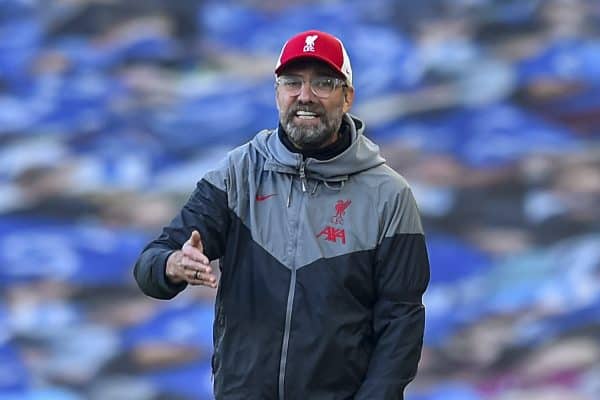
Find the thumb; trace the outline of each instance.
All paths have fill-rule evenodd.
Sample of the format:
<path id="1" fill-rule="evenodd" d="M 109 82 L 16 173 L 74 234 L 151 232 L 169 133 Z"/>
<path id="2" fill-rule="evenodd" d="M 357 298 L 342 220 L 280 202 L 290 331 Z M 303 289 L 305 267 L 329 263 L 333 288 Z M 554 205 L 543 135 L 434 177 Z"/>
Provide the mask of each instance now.
<path id="1" fill-rule="evenodd" d="M 194 230 L 191 235 L 190 238 L 190 243 L 193 247 L 197 248 L 201 251 L 203 252 L 203 246 L 200 233 L 196 230 Z"/>

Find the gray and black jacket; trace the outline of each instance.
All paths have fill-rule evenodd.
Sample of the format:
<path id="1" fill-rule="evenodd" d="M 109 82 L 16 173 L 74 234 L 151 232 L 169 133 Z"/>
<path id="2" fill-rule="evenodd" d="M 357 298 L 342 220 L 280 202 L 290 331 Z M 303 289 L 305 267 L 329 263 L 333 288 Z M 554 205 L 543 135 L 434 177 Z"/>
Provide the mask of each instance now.
<path id="1" fill-rule="evenodd" d="M 165 261 L 173 249 L 180 249 L 195 228 L 201 233 L 206 254 L 211 259 L 220 259 L 221 276 L 215 305 L 213 370 L 215 395 L 217 400 L 313 400 L 346 399 L 391 400 L 403 399 L 404 388 L 415 376 L 421 352 L 424 327 L 423 294 L 429 282 L 429 265 L 422 227 L 413 195 L 405 180 L 385 164 L 376 146 L 362 134 L 363 122 L 346 114 L 343 119 L 350 125 L 352 143 L 345 151 L 332 159 L 321 161 L 290 152 L 282 143 L 275 131 L 262 131 L 250 142 L 230 152 L 222 163 L 202 178 L 180 213 L 142 253 L 135 267 L 135 279 L 147 295 L 163 299 L 173 298 L 185 285 L 171 285 L 165 278 Z"/>

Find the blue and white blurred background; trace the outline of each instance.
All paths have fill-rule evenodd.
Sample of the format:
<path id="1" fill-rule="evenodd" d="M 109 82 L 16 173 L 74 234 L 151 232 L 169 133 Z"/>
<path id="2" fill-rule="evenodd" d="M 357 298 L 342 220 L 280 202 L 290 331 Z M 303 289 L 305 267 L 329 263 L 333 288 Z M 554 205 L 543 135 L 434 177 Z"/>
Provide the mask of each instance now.
<path id="1" fill-rule="evenodd" d="M 282 42 L 294 33 L 311 28 L 327 30 L 343 38 L 353 62 L 357 94 L 354 112 L 367 120 L 367 135 L 379 142 L 388 161 L 411 182 L 424 218 L 433 275 L 427 297 L 427 331 L 419 375 L 409 390 L 407 400 L 598 400 L 600 391 L 600 1 L 579 0 L 260 1 L 122 0 L 0 0 L 0 400 L 181 400 L 210 398 L 212 289 L 190 288 L 169 303 L 145 298 L 133 283 L 132 265 L 142 246 L 173 216 L 200 178 L 227 150 L 250 139 L 258 129 L 276 126 L 272 70 Z"/>

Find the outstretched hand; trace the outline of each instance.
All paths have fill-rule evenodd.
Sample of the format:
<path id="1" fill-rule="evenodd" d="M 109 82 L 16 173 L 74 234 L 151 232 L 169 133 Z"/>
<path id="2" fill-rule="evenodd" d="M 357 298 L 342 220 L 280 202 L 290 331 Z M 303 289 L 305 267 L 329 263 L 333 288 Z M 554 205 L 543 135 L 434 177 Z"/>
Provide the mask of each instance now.
<path id="1" fill-rule="evenodd" d="M 171 282 L 176 283 L 186 282 L 192 285 L 204 285 L 212 288 L 216 288 L 217 284 L 216 276 L 214 275 L 208 258 L 204 253 L 203 245 L 200 233 L 195 229 L 183 246 L 182 249 L 174 252 L 168 257 L 166 268 L 166 276 Z"/>

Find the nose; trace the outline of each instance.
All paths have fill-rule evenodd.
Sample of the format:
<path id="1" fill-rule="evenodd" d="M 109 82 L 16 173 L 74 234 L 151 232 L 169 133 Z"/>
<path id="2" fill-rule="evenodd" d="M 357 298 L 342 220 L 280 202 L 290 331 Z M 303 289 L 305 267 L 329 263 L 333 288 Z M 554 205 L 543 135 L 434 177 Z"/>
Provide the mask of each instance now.
<path id="1" fill-rule="evenodd" d="M 298 101 L 304 103 L 311 102 L 313 99 L 314 94 L 312 92 L 310 81 L 305 81 L 302 85 L 300 92 L 298 95 Z"/>

